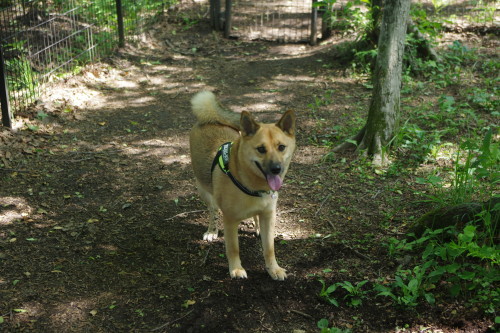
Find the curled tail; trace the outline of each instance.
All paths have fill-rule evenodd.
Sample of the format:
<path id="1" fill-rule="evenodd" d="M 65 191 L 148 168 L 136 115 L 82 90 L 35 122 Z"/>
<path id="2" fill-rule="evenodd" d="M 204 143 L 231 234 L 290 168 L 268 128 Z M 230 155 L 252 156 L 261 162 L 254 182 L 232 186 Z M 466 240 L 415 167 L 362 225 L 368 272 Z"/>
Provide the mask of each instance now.
<path id="1" fill-rule="evenodd" d="M 225 124 L 229 126 L 239 128 L 240 120 L 240 114 L 221 108 L 216 99 L 215 95 L 209 91 L 201 91 L 194 96 L 191 100 L 192 110 L 197 119 L 199 125 L 203 125 L 201 124 L 218 123 Z"/>

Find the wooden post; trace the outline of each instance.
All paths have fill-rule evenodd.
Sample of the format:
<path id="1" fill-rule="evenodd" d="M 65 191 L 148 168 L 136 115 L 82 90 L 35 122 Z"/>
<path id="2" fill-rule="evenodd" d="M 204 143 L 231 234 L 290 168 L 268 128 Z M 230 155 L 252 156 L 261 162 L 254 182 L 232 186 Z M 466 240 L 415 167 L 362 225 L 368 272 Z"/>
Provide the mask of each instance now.
<path id="1" fill-rule="evenodd" d="M 316 45 L 317 43 L 317 28 L 318 14 L 318 10 L 316 4 L 317 4 L 317 0 L 312 0 L 312 4 L 311 21 L 311 27 L 310 44 L 312 45 Z"/>
<path id="2" fill-rule="evenodd" d="M 232 0 L 226 0 L 225 13 L 225 25 L 224 34 L 225 38 L 229 38 L 231 33 L 232 21 L 231 22 L 232 18 L 231 12 L 232 10 Z"/>
<path id="3" fill-rule="evenodd" d="M 2 46 L 0 44 L 0 99 L 2 114 L 2 124 L 8 128 L 12 128 L 12 123 L 11 118 L 12 116 L 10 108 L 9 99 L 8 88 L 7 75 L 5 67 L 5 64 Z"/>
<path id="4" fill-rule="evenodd" d="M 220 0 L 215 0 L 214 9 L 214 18 L 215 30 L 220 31 L 221 29 L 221 4 Z"/>
<path id="5" fill-rule="evenodd" d="M 119 38 L 119 44 L 118 42 L 119 47 L 124 47 L 125 45 L 124 21 L 123 14 L 122 1 L 120 0 L 116 0 L 117 19 Z"/>
<path id="6" fill-rule="evenodd" d="M 210 26 L 213 28 L 211 29 L 215 29 L 215 0 L 210 0 L 209 3 L 209 8 Z"/>

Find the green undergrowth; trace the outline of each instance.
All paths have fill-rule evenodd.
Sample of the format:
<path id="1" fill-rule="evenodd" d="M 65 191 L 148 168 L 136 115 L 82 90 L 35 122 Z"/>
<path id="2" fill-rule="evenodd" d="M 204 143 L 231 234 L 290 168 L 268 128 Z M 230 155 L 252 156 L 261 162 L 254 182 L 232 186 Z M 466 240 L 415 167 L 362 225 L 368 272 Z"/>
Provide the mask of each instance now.
<path id="1" fill-rule="evenodd" d="M 411 192 L 412 202 L 399 201 L 398 211 L 399 223 L 407 233 L 387 238 L 383 241 L 388 260 L 393 260 L 396 268 L 389 274 L 384 273 L 377 278 L 335 281 L 334 276 L 326 270 L 314 276 L 318 281 L 318 296 L 333 307 L 347 307 L 354 308 L 379 302 L 400 309 L 417 312 L 426 307 L 436 307 L 457 302 L 499 323 L 500 293 L 500 257 L 498 220 L 500 215 L 500 184 L 499 111 L 498 72 L 500 64 L 496 56 L 486 55 L 456 40 L 440 49 L 441 61 L 415 58 L 408 62 L 403 75 L 402 102 L 402 119 L 399 129 L 387 149 L 392 161 L 390 166 L 382 170 L 371 169 L 360 159 L 351 163 L 353 173 L 369 175 L 370 179 L 390 180 L 405 187 L 392 194 Z M 424 207 L 430 214 L 440 209 L 459 207 L 466 209 L 468 204 L 481 207 L 467 219 L 451 219 L 444 224 L 426 225 L 421 233 L 412 233 L 412 228 L 419 220 L 419 216 L 404 216 L 400 213 L 415 206 Z M 323 123 L 324 133 L 310 139 L 314 144 L 333 148 L 362 127 L 366 110 L 356 111 L 346 125 L 338 128 L 329 128 Z M 318 325 L 322 332 L 349 332 L 345 328 L 329 327 L 329 320 L 323 319 Z M 396 213 L 384 212 L 391 217 L 380 227 L 392 231 Z M 346 158 L 329 152 L 325 157 L 325 163 L 336 163 Z M 314 103 L 309 108 L 316 110 L 326 105 Z M 320 95 L 316 100 L 323 101 Z"/>

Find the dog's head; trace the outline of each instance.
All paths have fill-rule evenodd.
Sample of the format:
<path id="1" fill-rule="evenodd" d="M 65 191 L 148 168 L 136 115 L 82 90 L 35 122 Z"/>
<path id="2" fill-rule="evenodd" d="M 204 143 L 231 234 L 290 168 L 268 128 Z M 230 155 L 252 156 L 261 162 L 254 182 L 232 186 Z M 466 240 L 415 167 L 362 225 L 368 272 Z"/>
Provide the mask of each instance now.
<path id="1" fill-rule="evenodd" d="M 295 115 L 293 111 L 286 111 L 277 123 L 273 124 L 257 123 L 249 112 L 242 112 L 240 123 L 242 142 L 240 148 L 248 167 L 258 177 L 266 180 L 270 189 L 275 191 L 279 190 L 283 183 L 283 179 L 286 173 L 295 148 Z"/>

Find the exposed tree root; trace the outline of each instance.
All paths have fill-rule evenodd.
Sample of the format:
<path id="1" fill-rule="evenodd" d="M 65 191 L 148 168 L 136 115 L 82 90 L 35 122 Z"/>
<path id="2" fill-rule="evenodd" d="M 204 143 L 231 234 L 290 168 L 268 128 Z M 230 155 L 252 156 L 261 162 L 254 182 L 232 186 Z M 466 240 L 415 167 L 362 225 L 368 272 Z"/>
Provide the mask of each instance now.
<path id="1" fill-rule="evenodd" d="M 441 58 L 436 51 L 430 44 L 429 40 L 420 32 L 418 28 L 410 18 L 407 24 L 407 32 L 413 34 L 414 38 L 420 42 L 418 49 L 418 53 L 421 57 L 433 60 L 437 62 L 441 62 Z"/>
<path id="2" fill-rule="evenodd" d="M 466 203 L 434 209 L 430 212 L 424 215 L 416 221 L 411 230 L 417 237 L 421 237 L 427 228 L 432 230 L 441 229 L 452 226 L 455 226 L 460 229 L 464 227 L 466 223 L 473 221 L 477 218 L 477 216 L 481 211 L 486 210 L 490 212 L 492 230 L 496 230 L 496 234 L 492 236 L 498 237 L 498 230 L 497 226 L 500 218 L 500 211 L 493 208 L 500 203 L 500 197 L 496 197 L 484 203 L 472 202 Z M 479 227 L 484 227 L 481 223 Z"/>
<path id="3" fill-rule="evenodd" d="M 379 136 L 375 135 L 371 138 L 366 137 L 366 125 L 354 136 L 334 148 L 332 152 L 342 152 L 353 151 L 360 154 L 362 156 L 371 157 L 372 165 L 377 168 L 387 167 L 391 162 L 388 156 L 388 154 L 384 153 L 383 147 Z"/>

